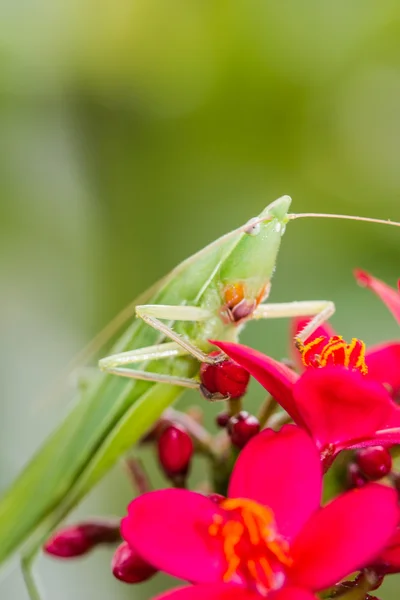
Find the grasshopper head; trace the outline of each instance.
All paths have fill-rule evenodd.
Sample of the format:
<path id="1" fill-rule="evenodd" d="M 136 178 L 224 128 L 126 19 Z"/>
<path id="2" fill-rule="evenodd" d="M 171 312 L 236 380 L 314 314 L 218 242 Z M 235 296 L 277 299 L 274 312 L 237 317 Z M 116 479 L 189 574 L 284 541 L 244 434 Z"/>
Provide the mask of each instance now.
<path id="1" fill-rule="evenodd" d="M 271 203 L 264 209 L 257 219 L 263 218 L 270 219 L 275 218 L 281 221 L 286 223 L 286 219 L 292 200 L 290 196 L 284 195 Z"/>
<path id="2" fill-rule="evenodd" d="M 250 220 L 240 235 L 236 244 L 221 266 L 220 275 L 220 280 L 222 300 L 225 304 L 230 319 L 237 322 L 249 316 L 254 309 L 268 294 L 270 283 L 274 270 L 281 239 L 284 232 L 291 200 L 290 196 L 283 196 L 266 207 L 259 216 Z"/>

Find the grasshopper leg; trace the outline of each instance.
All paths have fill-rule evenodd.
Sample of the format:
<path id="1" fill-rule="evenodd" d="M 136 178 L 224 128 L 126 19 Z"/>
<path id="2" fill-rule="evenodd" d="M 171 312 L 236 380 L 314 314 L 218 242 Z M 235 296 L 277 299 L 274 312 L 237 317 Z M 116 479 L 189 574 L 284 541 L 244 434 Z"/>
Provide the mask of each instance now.
<path id="1" fill-rule="evenodd" d="M 211 357 L 202 351 L 196 346 L 182 337 L 169 326 L 159 319 L 174 321 L 204 321 L 210 318 L 212 315 L 209 311 L 198 307 L 188 306 L 152 305 L 136 306 L 136 314 L 139 317 L 153 328 L 159 331 L 172 340 L 189 354 L 198 360 L 203 363 L 215 364 L 220 362 L 220 358 Z"/>
<path id="2" fill-rule="evenodd" d="M 136 307 L 136 313 L 138 317 L 173 341 L 136 350 L 116 354 L 99 360 L 100 369 L 109 373 L 125 377 L 155 382 L 172 384 L 194 389 L 198 389 L 200 385 L 198 381 L 192 379 L 128 368 L 125 366 L 152 360 L 156 360 L 175 357 L 189 354 L 201 362 L 212 364 L 220 362 L 220 358 L 211 357 L 196 346 L 176 333 L 170 326 L 160 320 L 161 319 L 172 321 L 200 321 L 207 320 L 210 316 L 209 311 L 197 307 L 187 306 L 157 305 L 142 305 Z"/>
<path id="3" fill-rule="evenodd" d="M 295 301 L 285 303 L 267 304 L 259 305 L 252 314 L 251 319 L 264 319 L 273 318 L 311 316 L 310 321 L 298 335 L 297 340 L 302 343 L 322 324 L 332 316 L 335 311 L 335 304 L 331 301 Z"/>
<path id="4" fill-rule="evenodd" d="M 100 369 L 108 373 L 133 379 L 137 379 L 161 383 L 167 383 L 195 389 L 199 388 L 199 383 L 192 379 L 174 376 L 171 375 L 129 368 L 128 365 L 133 365 L 137 363 L 142 363 L 146 361 L 163 359 L 186 355 L 186 351 L 175 343 L 173 342 L 146 347 L 136 350 L 123 352 L 109 356 L 100 360 L 99 365 Z"/>

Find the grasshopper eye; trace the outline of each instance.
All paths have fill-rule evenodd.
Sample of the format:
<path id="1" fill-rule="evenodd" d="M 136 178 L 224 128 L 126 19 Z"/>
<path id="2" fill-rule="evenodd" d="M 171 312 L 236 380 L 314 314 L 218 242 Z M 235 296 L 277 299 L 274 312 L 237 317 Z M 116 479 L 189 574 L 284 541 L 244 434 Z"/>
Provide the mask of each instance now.
<path id="1" fill-rule="evenodd" d="M 257 218 L 252 218 L 247 224 L 245 230 L 244 228 L 244 233 L 245 233 L 252 236 L 256 236 L 260 233 L 261 229 L 261 223 L 257 222 Z"/>

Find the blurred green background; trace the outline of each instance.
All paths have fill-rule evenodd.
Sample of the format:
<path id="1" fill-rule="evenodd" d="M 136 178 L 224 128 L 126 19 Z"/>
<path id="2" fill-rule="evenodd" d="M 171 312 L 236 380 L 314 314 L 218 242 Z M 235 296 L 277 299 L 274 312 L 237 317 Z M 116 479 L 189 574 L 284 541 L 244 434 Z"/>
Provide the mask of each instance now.
<path id="1" fill-rule="evenodd" d="M 117 311 L 186 256 L 260 212 L 266 204 L 286 192 L 293 197 L 293 211 L 340 212 L 400 220 L 400 5 L 398 0 L 275 1 L 141 0 L 32 0 L 28 3 L 5 0 L 0 4 L 0 255 L 2 290 L 0 297 L 1 368 L 0 431 L 0 489 L 5 489 L 66 409 L 65 397 L 46 400 L 50 388 L 70 359 Z M 398 336 L 394 321 L 374 297 L 354 284 L 352 268 L 358 265 L 393 284 L 399 276 L 400 231 L 393 228 L 348 222 L 303 220 L 288 225 L 274 280 L 271 301 L 327 298 L 336 301 L 337 313 L 331 321 L 346 336 L 359 336 L 369 343 Z M 109 573 L 110 552 L 100 551 L 79 562 L 64 564 L 42 558 L 37 566 L 50 598 L 61 600 L 148 598 L 167 584 L 161 576 L 139 587 L 128 587 L 113 580 Z M 97 513 L 122 514 L 132 494 L 117 468 L 97 489 L 73 517 Z M 280 359 L 287 350 L 287 322 L 250 324 L 242 339 Z M 27 600 L 18 570 L 11 567 L 0 581 L 0 599 Z M 395 577 L 379 595 L 385 600 L 399 598 Z M 206 405 L 208 424 L 220 408 Z M 252 386 L 253 403 L 260 399 L 260 387 Z"/>

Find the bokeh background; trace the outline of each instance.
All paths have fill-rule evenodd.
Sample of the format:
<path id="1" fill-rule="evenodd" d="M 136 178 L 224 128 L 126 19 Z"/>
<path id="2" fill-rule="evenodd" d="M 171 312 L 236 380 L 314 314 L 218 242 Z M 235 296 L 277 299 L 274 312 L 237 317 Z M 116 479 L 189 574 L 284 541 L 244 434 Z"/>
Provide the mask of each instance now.
<path id="1" fill-rule="evenodd" d="M 0 5 L 0 332 L 0 489 L 5 489 L 66 409 L 66 400 L 47 393 L 69 360 L 117 311 L 186 256 L 260 212 L 266 204 L 286 192 L 293 197 L 293 211 L 339 212 L 400 220 L 400 3 L 396 0 L 274 1 L 258 0 L 99 0 L 32 0 L 28 2 L 3 1 Z M 400 273 L 400 231 L 393 228 L 348 222 L 299 220 L 288 226 L 274 279 L 272 301 L 329 298 L 338 304 L 333 323 L 345 336 L 359 336 L 369 343 L 398 336 L 397 326 L 377 299 L 354 284 L 352 268 L 360 265 L 394 285 Z M 167 585 L 161 576 L 135 589 L 116 582 L 109 574 L 110 552 L 99 551 L 85 559 L 68 565 L 41 558 L 37 567 L 50 599 L 61 600 L 149 598 Z M 122 514 L 133 493 L 117 468 L 84 503 L 73 517 L 97 513 Z M 250 324 L 242 339 L 280 359 L 287 352 L 287 322 Z M 27 600 L 19 571 L 12 566 L 0 580 L 1 600 Z M 385 600 L 398 599 L 399 585 L 393 577 L 379 595 Z M 206 406 L 209 426 L 220 407 Z M 260 400 L 261 388 L 252 386 L 253 404 Z M 163 483 L 154 466 L 151 474 L 156 485 Z"/>

